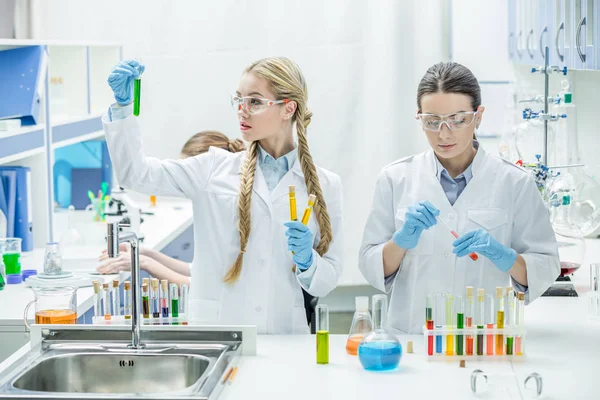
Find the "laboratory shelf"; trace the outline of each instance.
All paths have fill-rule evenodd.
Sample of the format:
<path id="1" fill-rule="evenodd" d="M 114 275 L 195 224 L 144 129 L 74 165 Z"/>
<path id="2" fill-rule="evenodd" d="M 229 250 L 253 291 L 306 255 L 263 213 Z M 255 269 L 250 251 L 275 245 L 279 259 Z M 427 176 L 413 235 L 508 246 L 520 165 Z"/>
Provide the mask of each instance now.
<path id="1" fill-rule="evenodd" d="M 0 164 L 4 164 L 39 154 L 44 153 L 44 125 L 36 125 L 34 126 L 26 126 L 14 131 L 0 131 Z M 104 133 L 102 127 L 101 114 L 93 115 L 69 120 L 65 120 L 52 124 L 53 148 L 57 148 L 73 144 L 103 137 Z"/>
<path id="2" fill-rule="evenodd" d="M 52 133 L 53 145 L 55 148 L 73 144 L 100 137 L 104 135 L 102 124 L 102 114 L 98 114 L 81 118 L 54 123 L 52 125 Z"/>

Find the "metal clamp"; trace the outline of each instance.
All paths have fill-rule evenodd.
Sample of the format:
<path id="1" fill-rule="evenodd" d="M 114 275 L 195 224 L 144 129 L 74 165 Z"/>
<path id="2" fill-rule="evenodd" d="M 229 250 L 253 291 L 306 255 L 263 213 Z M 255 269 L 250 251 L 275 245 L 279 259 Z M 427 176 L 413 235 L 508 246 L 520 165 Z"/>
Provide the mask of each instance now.
<path id="1" fill-rule="evenodd" d="M 544 34 L 548 32 L 548 30 L 547 26 L 545 26 L 542 31 L 540 35 L 539 42 L 539 48 L 541 55 L 542 58 L 544 58 L 544 53 L 543 38 Z"/>
<path id="2" fill-rule="evenodd" d="M 526 49 L 531 59 L 535 58 L 534 57 L 534 55 L 531 51 L 530 44 L 530 39 L 533 35 L 535 30 L 531 29 L 527 36 L 526 43 Z"/>
<path id="3" fill-rule="evenodd" d="M 560 53 L 559 46 L 559 40 L 560 32 L 563 31 L 564 31 L 564 22 L 561 22 L 561 23 L 556 33 L 555 38 L 555 49 L 558 57 L 561 62 L 564 61 L 564 55 Z"/>
<path id="4" fill-rule="evenodd" d="M 581 31 L 583 26 L 586 25 L 586 17 L 584 16 L 580 21 L 577 27 L 576 36 L 576 46 L 577 52 L 581 61 L 585 63 L 586 61 L 586 55 L 583 51 L 582 53 L 581 44 Z"/>

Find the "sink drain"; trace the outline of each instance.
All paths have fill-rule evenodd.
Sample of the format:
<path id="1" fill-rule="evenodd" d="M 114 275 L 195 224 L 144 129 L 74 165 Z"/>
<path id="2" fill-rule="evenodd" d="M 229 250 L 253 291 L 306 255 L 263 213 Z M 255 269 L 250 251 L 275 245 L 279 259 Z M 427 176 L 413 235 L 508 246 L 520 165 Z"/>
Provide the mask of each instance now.
<path id="1" fill-rule="evenodd" d="M 134 361 L 132 360 L 120 360 L 119 362 L 119 366 L 124 367 L 133 367 L 134 365 Z"/>

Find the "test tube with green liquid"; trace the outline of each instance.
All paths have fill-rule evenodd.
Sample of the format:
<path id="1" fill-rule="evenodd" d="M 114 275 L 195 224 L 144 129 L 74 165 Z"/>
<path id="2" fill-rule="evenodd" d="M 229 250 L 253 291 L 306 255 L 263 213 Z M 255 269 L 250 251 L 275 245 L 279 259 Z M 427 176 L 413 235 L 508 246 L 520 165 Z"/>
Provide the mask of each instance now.
<path id="1" fill-rule="evenodd" d="M 327 305 L 323 304 L 319 304 L 316 308 L 316 342 L 317 364 L 329 364 L 329 313 Z"/>
<path id="2" fill-rule="evenodd" d="M 170 286 L 171 308 L 171 317 L 174 318 L 178 318 L 179 316 L 179 288 L 177 284 L 171 282 Z M 178 322 L 172 322 L 175 326 Z"/>
<path id="3" fill-rule="evenodd" d="M 133 113 L 135 116 L 139 116 L 140 112 L 140 107 L 141 85 L 141 77 L 140 77 L 134 80 L 134 100 Z"/>

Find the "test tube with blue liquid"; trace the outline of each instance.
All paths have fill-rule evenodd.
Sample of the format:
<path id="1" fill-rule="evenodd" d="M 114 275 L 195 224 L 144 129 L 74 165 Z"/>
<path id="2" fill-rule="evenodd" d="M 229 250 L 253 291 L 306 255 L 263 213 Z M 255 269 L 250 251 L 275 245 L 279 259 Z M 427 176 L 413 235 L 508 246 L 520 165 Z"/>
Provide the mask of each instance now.
<path id="1" fill-rule="evenodd" d="M 379 294 L 381 295 L 374 295 L 372 299 L 373 322 L 374 330 L 362 340 L 358 348 L 358 358 L 364 368 L 371 371 L 384 371 L 396 369 L 400 361 L 402 353 L 402 348 L 397 338 L 387 332 L 385 328 L 387 324 L 387 295 Z"/>

